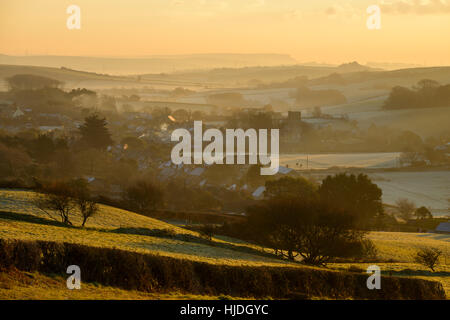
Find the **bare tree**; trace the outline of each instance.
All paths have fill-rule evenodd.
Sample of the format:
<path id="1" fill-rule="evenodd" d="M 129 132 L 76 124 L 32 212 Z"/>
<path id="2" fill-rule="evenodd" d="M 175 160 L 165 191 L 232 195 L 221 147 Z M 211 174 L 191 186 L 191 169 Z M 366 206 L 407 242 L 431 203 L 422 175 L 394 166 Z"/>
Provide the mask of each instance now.
<path id="1" fill-rule="evenodd" d="M 407 221 L 411 219 L 416 208 L 415 203 L 405 198 L 401 198 L 396 201 L 397 208 L 399 212 L 399 216 L 404 220 Z"/>
<path id="2" fill-rule="evenodd" d="M 82 198 L 81 198 L 76 199 L 76 200 L 78 208 L 82 216 L 82 222 L 81 226 L 84 227 L 87 220 L 89 218 L 96 214 L 99 210 L 99 208 L 98 204 L 94 201 L 90 199 Z"/>
<path id="3" fill-rule="evenodd" d="M 82 219 L 82 228 L 88 219 L 89 218 L 98 212 L 99 208 L 96 202 L 91 197 L 89 190 L 85 181 L 81 179 L 66 182 L 52 182 L 41 187 L 34 200 L 34 205 L 54 220 L 59 220 L 55 217 L 59 216 L 61 222 L 68 225 L 72 225 L 70 218 L 77 208 L 81 215 Z"/>
<path id="4" fill-rule="evenodd" d="M 35 200 L 34 198 L 34 203 L 36 207 L 45 213 L 54 220 L 57 220 L 54 215 L 59 216 L 62 223 L 69 225 L 73 225 L 70 221 L 70 216 L 75 206 L 73 199 L 73 191 L 67 183 L 63 182 L 53 182 L 42 187 L 37 194 Z"/>
<path id="5" fill-rule="evenodd" d="M 439 259 L 442 254 L 442 251 L 436 248 L 421 248 L 416 254 L 414 258 L 415 262 L 423 265 L 429 268 L 434 272 L 435 272 L 435 268 L 439 263 Z"/>
<path id="6" fill-rule="evenodd" d="M 72 181 L 71 185 L 73 189 L 73 200 L 82 217 L 82 222 L 81 227 L 84 227 L 87 220 L 89 218 L 96 214 L 99 210 L 99 206 L 92 198 L 87 183 L 84 179 L 78 179 L 73 181 Z"/>

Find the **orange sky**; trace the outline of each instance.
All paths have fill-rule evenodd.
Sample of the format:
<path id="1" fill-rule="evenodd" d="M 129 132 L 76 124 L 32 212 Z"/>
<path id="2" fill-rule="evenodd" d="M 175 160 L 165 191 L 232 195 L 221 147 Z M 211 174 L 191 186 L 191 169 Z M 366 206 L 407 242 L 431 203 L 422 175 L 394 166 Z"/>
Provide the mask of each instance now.
<path id="1" fill-rule="evenodd" d="M 288 53 L 301 62 L 312 61 L 336 63 L 357 60 L 363 63 L 369 61 L 414 63 L 432 65 L 450 65 L 450 0 L 353 0 L 343 1 L 321 0 L 312 1 L 300 0 L 70 0 L 0 0 L 0 53 L 15 55 L 36 54 L 110 56 L 136 56 L 160 54 L 219 53 Z M 368 30 L 366 26 L 366 8 L 373 3 L 381 6 L 381 30 Z M 81 7 L 81 30 L 68 30 L 66 26 L 66 9 L 71 3 Z"/>

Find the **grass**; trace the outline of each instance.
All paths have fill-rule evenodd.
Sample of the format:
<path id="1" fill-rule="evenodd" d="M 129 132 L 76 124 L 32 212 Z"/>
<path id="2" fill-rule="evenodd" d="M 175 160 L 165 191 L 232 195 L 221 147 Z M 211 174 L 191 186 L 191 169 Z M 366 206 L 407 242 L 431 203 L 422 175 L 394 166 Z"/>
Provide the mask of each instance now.
<path id="1" fill-rule="evenodd" d="M 450 297 L 450 265 L 446 265 L 444 264 L 440 265 L 434 273 L 428 270 L 423 266 L 412 262 L 394 263 L 381 263 L 376 262 L 372 263 L 333 263 L 328 265 L 328 267 L 335 270 L 348 271 L 352 267 L 359 269 L 364 273 L 367 267 L 374 264 L 380 267 L 381 274 L 384 275 L 415 278 L 440 282 L 443 286 L 446 293 L 447 299 Z"/>
<path id="2" fill-rule="evenodd" d="M 101 248 L 114 248 L 141 253 L 145 253 L 218 265 L 239 266 L 274 266 L 319 269 L 277 259 L 257 252 L 258 247 L 225 237 L 215 237 L 212 242 L 199 241 L 198 233 L 151 218 L 120 209 L 102 205 L 99 214 L 88 220 L 86 228 L 68 227 L 49 219 L 47 215 L 34 207 L 32 203 L 34 192 L 16 190 L 0 190 L 0 239 L 36 240 L 73 243 Z M 369 264 L 377 264 L 384 274 L 402 277 L 411 277 L 442 282 L 448 298 L 450 294 L 450 256 L 449 235 L 389 232 L 371 232 L 368 236 L 375 244 L 379 253 L 376 261 L 372 263 L 340 263 L 330 264 L 328 268 L 347 271 L 352 265 L 365 270 Z M 61 288 L 61 278 L 56 283 L 47 275 L 34 273 L 13 275 L 2 273 L 0 277 L 0 297 L 23 299 L 45 298 L 78 299 L 115 297 L 119 299 L 171 299 L 171 297 L 182 299 L 183 295 L 151 294 L 86 284 L 83 292 L 67 291 L 64 280 Z M 441 265 L 436 273 L 427 272 L 424 267 L 413 263 L 413 256 L 418 248 L 423 246 L 436 247 L 443 251 Z M 26 282 L 27 277 L 31 277 L 36 285 Z M 78 216 L 73 218 L 74 224 L 79 224 Z M 185 295 L 190 299 L 197 299 L 193 295 Z"/>
<path id="3" fill-rule="evenodd" d="M 277 299 L 304 299 L 313 297 L 339 299 L 445 299 L 445 292 L 441 284 L 437 282 L 407 277 L 382 277 L 383 287 L 379 290 L 369 290 L 366 286 L 367 275 L 358 273 L 335 270 L 260 266 L 242 266 L 220 265 L 157 255 L 136 253 L 125 250 L 92 247 L 78 244 L 57 242 L 9 240 L 0 239 L 0 264 L 5 270 L 16 269 L 31 272 L 36 271 L 47 274 L 63 274 L 69 264 L 78 264 L 82 272 L 82 279 L 86 282 L 94 282 L 129 290 L 164 293 L 180 292 L 199 295 L 219 296 L 224 295 L 231 296 L 263 299 L 269 297 Z"/>
<path id="4" fill-rule="evenodd" d="M 269 265 L 276 266 L 293 265 L 288 262 L 266 256 L 244 252 L 252 248 L 257 253 L 254 246 L 234 243 L 228 240 L 216 239 L 209 244 L 189 241 L 184 241 L 171 238 L 128 233 L 117 233 L 117 228 L 135 228 L 151 230 L 162 230 L 175 235 L 187 235 L 193 238 L 198 237 L 198 233 L 185 229 L 154 219 L 140 215 L 124 210 L 102 205 L 99 214 L 88 220 L 86 228 L 69 227 L 61 225 L 55 221 L 49 220 L 47 215 L 32 206 L 33 192 L 13 190 L 0 190 L 0 238 L 9 239 L 54 241 L 74 243 L 98 247 L 117 248 L 136 252 L 157 254 L 179 258 L 218 264 L 239 265 Z"/>
<path id="5" fill-rule="evenodd" d="M 413 257 L 419 247 L 432 247 L 440 249 L 443 253 L 442 258 L 442 263 L 445 265 L 450 262 L 450 234 L 420 233 L 390 232 L 371 232 L 368 236 L 369 239 L 373 240 L 377 247 L 379 252 L 379 259 L 382 261 L 388 261 L 408 263 L 413 261 Z"/>
<path id="6" fill-rule="evenodd" d="M 81 283 L 81 290 L 68 290 L 66 286 L 66 279 L 58 275 L 46 275 L 36 272 L 25 272 L 17 270 L 8 270 L 10 271 L 0 272 L 0 300 L 95 300 L 99 299 L 114 300 L 182 300 L 187 299 L 192 300 L 199 299 L 203 300 L 212 299 L 218 299 L 218 297 L 178 293 L 164 294 L 166 293 L 150 293 L 133 290 L 125 290 L 93 283 Z"/>
<path id="7" fill-rule="evenodd" d="M 377 261 L 370 263 L 334 263 L 327 266 L 333 269 L 346 270 L 352 267 L 359 268 L 365 272 L 368 266 L 374 264 L 380 267 L 382 274 L 405 277 L 410 277 L 428 280 L 439 281 L 443 286 L 447 297 L 450 297 L 450 235 L 446 234 L 422 233 L 390 232 L 371 232 L 368 236 L 375 244 L 378 250 L 378 257 Z M 429 270 L 425 267 L 414 262 L 414 255 L 420 247 L 431 247 L 440 249 L 443 253 L 440 259 L 440 264 L 434 273 Z"/>

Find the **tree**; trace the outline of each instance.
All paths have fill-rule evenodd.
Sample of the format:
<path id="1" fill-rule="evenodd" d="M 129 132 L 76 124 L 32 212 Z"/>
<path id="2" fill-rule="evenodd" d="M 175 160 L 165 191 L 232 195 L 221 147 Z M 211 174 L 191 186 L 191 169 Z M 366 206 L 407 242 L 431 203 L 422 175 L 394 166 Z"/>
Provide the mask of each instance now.
<path id="1" fill-rule="evenodd" d="M 413 201 L 403 198 L 396 200 L 396 203 L 399 214 L 400 217 L 407 222 L 407 221 L 411 219 L 416 207 Z"/>
<path id="2" fill-rule="evenodd" d="M 345 211 L 355 216 L 357 222 L 360 227 L 367 228 L 373 225 L 378 217 L 383 215 L 382 200 L 381 202 L 382 191 L 378 186 L 371 181 L 367 175 L 361 174 L 357 176 L 343 173 L 332 176 L 326 176 L 318 190 L 319 195 L 322 202 L 330 207 Z"/>
<path id="3" fill-rule="evenodd" d="M 57 80 L 46 77 L 36 75 L 28 74 L 17 74 L 6 79 L 8 86 L 13 90 L 29 90 L 40 89 L 48 87 L 52 88 L 56 88 L 62 84 L 62 82 Z"/>
<path id="4" fill-rule="evenodd" d="M 317 265 L 325 264 L 335 257 L 361 256 L 364 246 L 364 233 L 356 228 L 354 216 L 327 206 L 317 201 L 304 202 L 297 199 L 273 199 L 255 207 L 249 208 L 249 225 L 253 230 L 254 240 L 263 245 L 273 248 L 275 252 L 293 261 L 297 255 L 303 256 L 303 262 L 308 264 Z"/>
<path id="5" fill-rule="evenodd" d="M 286 176 L 280 178 L 276 180 L 272 180 L 266 181 L 265 186 L 266 188 L 265 193 L 265 197 L 270 198 L 288 198 L 290 197 L 307 201 L 315 200 L 318 196 L 317 192 L 317 188 L 314 184 L 302 177 L 296 178 Z"/>
<path id="6" fill-rule="evenodd" d="M 415 210 L 415 214 L 417 218 L 418 219 L 425 219 L 432 218 L 432 214 L 431 214 L 430 210 L 423 206 Z"/>
<path id="7" fill-rule="evenodd" d="M 28 167 L 32 166 L 33 162 L 31 158 L 26 151 L 19 147 L 10 147 L 0 142 L 0 177 L 5 177 L 12 176 L 16 178 L 26 174 L 25 173 Z"/>
<path id="8" fill-rule="evenodd" d="M 38 192 L 34 201 L 35 206 L 39 209 L 45 213 L 54 220 L 58 220 L 54 216 L 55 212 L 58 215 L 62 223 L 69 225 L 73 225 L 70 221 L 70 216 L 72 212 L 76 205 L 73 200 L 73 190 L 70 185 L 66 182 L 55 181 L 55 182 L 50 183 L 43 186 L 41 188 Z"/>
<path id="9" fill-rule="evenodd" d="M 136 183 L 130 186 L 126 189 L 123 197 L 128 206 L 134 210 L 141 213 L 148 213 L 152 211 L 159 205 L 163 202 L 163 191 L 152 183 L 144 180 L 138 180 Z"/>
<path id="10" fill-rule="evenodd" d="M 69 181 L 56 181 L 48 183 L 42 185 L 34 201 L 35 206 L 44 212 L 52 219 L 57 220 L 54 216 L 55 212 L 60 218 L 61 222 L 68 225 L 72 225 L 70 219 L 76 208 L 81 215 L 82 221 L 81 226 L 84 227 L 87 220 L 98 212 L 99 208 L 96 202 L 91 197 L 86 181 L 82 179 L 76 179 Z"/>
<path id="11" fill-rule="evenodd" d="M 92 199 L 86 180 L 82 179 L 77 179 L 72 182 L 73 192 L 73 199 L 81 215 L 82 219 L 81 227 L 84 227 L 88 219 L 94 215 L 99 211 L 99 207 L 97 203 Z"/>
<path id="12" fill-rule="evenodd" d="M 87 145 L 94 148 L 99 149 L 104 149 L 113 143 L 110 132 L 107 128 L 107 122 L 105 118 L 101 118 L 96 114 L 94 114 L 85 118 L 84 124 L 79 127 L 79 131 L 82 137 L 81 140 Z"/>
<path id="13" fill-rule="evenodd" d="M 436 248 L 421 248 L 416 254 L 414 258 L 415 262 L 423 265 L 429 268 L 434 272 L 436 267 L 439 263 L 439 259 L 442 254 L 442 251 Z"/>

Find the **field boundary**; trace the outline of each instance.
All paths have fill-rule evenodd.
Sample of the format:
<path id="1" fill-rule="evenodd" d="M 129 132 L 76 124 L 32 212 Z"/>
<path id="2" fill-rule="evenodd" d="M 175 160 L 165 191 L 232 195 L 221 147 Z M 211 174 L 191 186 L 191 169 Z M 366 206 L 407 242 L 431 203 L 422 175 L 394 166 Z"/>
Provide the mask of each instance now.
<path id="1" fill-rule="evenodd" d="M 433 281 L 401 277 L 382 276 L 382 288 L 378 290 L 367 290 L 366 283 L 368 275 L 348 272 L 339 272 L 307 267 L 261 267 L 218 265 L 150 254 L 143 254 L 117 249 L 92 247 L 78 244 L 46 241 L 28 241 L 0 239 L 0 267 L 5 269 L 16 268 L 23 271 L 63 275 L 67 277 L 66 268 L 74 264 L 80 266 L 82 281 L 98 283 L 123 289 L 165 293 L 173 291 L 195 294 L 218 296 L 225 295 L 240 297 L 286 299 L 304 299 L 315 297 L 338 299 L 446 299 L 445 292 L 441 283 Z"/>

